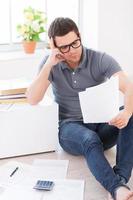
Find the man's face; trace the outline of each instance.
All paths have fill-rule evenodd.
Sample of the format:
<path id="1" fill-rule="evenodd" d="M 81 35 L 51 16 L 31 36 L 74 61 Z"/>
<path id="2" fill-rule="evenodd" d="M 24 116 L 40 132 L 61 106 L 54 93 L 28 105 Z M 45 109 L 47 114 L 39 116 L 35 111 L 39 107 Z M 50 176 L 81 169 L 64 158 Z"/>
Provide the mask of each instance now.
<path id="1" fill-rule="evenodd" d="M 74 63 L 78 63 L 80 60 L 82 52 L 81 40 L 80 39 L 76 34 L 76 33 L 72 31 L 67 34 L 63 36 L 56 36 L 55 39 L 56 46 L 60 51 L 63 55 L 63 56 L 67 62 Z"/>

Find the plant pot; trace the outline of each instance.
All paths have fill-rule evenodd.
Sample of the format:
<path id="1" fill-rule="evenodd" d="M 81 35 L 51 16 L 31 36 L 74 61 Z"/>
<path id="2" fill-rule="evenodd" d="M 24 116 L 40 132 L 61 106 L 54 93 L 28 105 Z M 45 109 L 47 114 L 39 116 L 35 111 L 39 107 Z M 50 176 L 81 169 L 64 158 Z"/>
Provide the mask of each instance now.
<path id="1" fill-rule="evenodd" d="M 31 54 L 34 53 L 36 46 L 36 41 L 23 41 L 23 45 L 25 53 Z"/>

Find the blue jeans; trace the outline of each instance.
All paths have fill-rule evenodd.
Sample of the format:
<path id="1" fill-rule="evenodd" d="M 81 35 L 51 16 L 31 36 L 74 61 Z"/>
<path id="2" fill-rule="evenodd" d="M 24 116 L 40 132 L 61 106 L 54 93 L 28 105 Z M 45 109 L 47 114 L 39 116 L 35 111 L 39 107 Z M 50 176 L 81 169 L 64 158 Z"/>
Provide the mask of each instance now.
<path id="1" fill-rule="evenodd" d="M 84 123 L 80 121 L 72 122 L 64 122 L 62 121 L 59 125 L 59 140 L 60 144 L 65 151 L 71 154 L 76 155 L 83 155 L 87 162 L 89 168 L 92 173 L 95 177 L 104 187 L 107 190 L 113 195 L 117 187 L 123 185 L 121 178 L 127 183 L 131 175 L 133 164 L 133 117 L 131 117 L 127 126 L 120 130 L 117 127 L 111 126 L 106 123 L 101 123 L 97 124 L 93 123 L 84 124 Z M 112 168 L 107 160 L 104 155 L 104 150 L 108 149 L 115 145 L 117 143 L 117 149 L 116 164 L 114 168 Z"/>

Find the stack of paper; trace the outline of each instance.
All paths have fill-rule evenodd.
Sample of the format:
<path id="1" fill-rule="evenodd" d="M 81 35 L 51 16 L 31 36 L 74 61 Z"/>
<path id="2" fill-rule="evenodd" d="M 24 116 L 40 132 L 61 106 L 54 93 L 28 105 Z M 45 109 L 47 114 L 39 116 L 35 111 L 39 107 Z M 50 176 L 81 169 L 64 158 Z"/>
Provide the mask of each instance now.
<path id="1" fill-rule="evenodd" d="M 0 190 L 0 199 L 3 200 L 41 200 L 42 193 L 41 195 L 41 193 L 37 193 L 37 192 L 31 189 L 31 190 L 29 189 L 17 186 L 15 187 L 16 186 L 12 186 L 4 188 L 4 190 L 2 190 L 3 188 L 1 185 Z"/>
<path id="2" fill-rule="evenodd" d="M 84 181 L 78 180 L 59 180 L 51 179 L 53 180 L 55 184 L 53 190 L 51 191 L 38 191 L 32 188 L 33 184 L 31 187 L 20 186 L 18 185 L 8 186 L 6 187 L 0 186 L 0 200 L 83 200 L 84 186 Z M 34 183 L 35 185 L 35 182 Z"/>
<path id="3" fill-rule="evenodd" d="M 4 80 L 0 80 L 0 103 L 20 103 L 27 102 L 25 93 L 30 82 L 22 78 L 18 79 Z"/>
<path id="4" fill-rule="evenodd" d="M 88 88 L 84 91 L 83 92 L 79 92 L 79 96 L 82 113 L 83 117 L 84 123 L 101 123 L 108 122 L 119 113 L 119 88 L 118 77 L 114 77 L 104 83 L 101 84 L 93 87 Z"/>
<path id="5" fill-rule="evenodd" d="M 34 167 L 42 169 L 42 170 L 44 174 L 44 169 L 46 173 L 45 176 L 47 178 L 53 178 L 53 177 L 57 179 L 66 178 L 67 170 L 69 161 L 67 160 L 52 160 L 54 159 L 50 160 L 36 159 L 35 161 L 34 159 L 33 165 Z M 38 174 L 40 173 L 39 171 Z M 40 176 L 41 178 L 41 173 Z"/>
<path id="6" fill-rule="evenodd" d="M 10 110 L 10 108 L 14 105 L 12 104 L 0 104 L 0 112 L 6 112 Z"/>
<path id="7" fill-rule="evenodd" d="M 18 184 L 27 185 L 31 183 L 32 183 L 33 180 L 36 180 L 41 178 L 54 179 L 52 178 L 58 179 L 65 178 L 67 173 L 68 163 L 68 161 L 64 160 L 57 161 L 55 160 L 38 160 L 32 165 L 14 161 L 9 162 L 4 165 L 0 167 L 0 183 L 8 185 L 6 184 Z M 15 174 L 11 177 L 10 176 L 11 172 L 17 167 L 19 168 Z"/>
<path id="8" fill-rule="evenodd" d="M 37 180 L 51 180 L 55 182 L 54 178 L 55 179 L 64 179 L 66 176 L 68 165 L 68 160 L 56 161 L 54 159 L 52 163 L 50 160 L 44 160 L 43 164 L 42 165 L 43 160 L 39 160 L 40 163 L 41 161 L 41 165 L 39 165 L 38 161 L 35 161 L 35 166 L 19 162 L 13 161 L 11 161 L 7 163 L 0 167 L 0 199 L 3 200 L 22 200 L 26 199 L 35 200 L 43 200 L 41 198 L 44 193 L 38 191 L 34 189 L 33 188 Z M 16 167 L 18 167 L 18 169 L 14 175 L 10 176 Z M 46 166 L 44 166 L 44 163 L 45 163 Z M 54 165 L 51 164 L 54 163 Z"/>
<path id="9" fill-rule="evenodd" d="M 14 161 L 9 162 L 0 167 L 0 200 L 25 200 L 23 199 L 30 200 L 54 200 L 83 200 L 84 192 L 84 181 L 82 180 L 71 180 L 65 179 L 66 177 L 68 165 L 68 160 L 44 160 L 38 159 L 33 162 L 33 165 L 31 165 Z M 54 181 L 55 185 L 51 191 L 40 191 L 33 189 L 34 185 L 36 184 L 37 180 L 49 180 Z M 10 176 L 13 171 L 17 166 L 19 168 L 18 169 L 14 174 L 13 176 Z"/>

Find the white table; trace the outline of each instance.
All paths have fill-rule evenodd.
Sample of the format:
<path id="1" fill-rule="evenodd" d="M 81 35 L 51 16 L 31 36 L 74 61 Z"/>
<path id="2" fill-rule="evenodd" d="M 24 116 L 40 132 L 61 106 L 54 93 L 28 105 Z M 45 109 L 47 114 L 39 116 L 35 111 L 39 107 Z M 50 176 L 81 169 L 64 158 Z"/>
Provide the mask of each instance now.
<path id="1" fill-rule="evenodd" d="M 2 105 L 0 105 L 1 106 L 0 110 L 0 158 L 10 157 L 29 154 L 44 152 L 52 151 L 56 150 L 58 142 L 58 108 L 57 104 L 52 101 L 48 98 L 47 97 L 46 102 L 44 99 L 44 103 L 40 104 L 41 105 L 32 106 L 28 104 L 14 104 L 8 107 L 8 110 L 6 107 L 2 109 Z"/>

